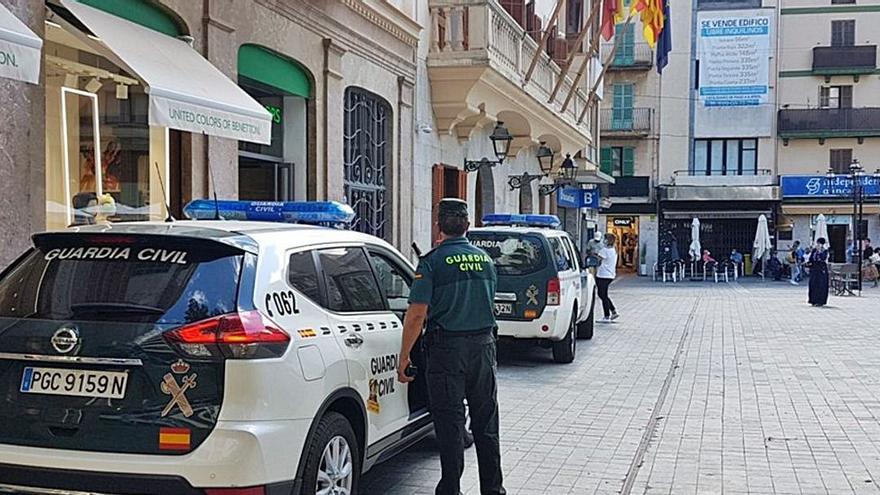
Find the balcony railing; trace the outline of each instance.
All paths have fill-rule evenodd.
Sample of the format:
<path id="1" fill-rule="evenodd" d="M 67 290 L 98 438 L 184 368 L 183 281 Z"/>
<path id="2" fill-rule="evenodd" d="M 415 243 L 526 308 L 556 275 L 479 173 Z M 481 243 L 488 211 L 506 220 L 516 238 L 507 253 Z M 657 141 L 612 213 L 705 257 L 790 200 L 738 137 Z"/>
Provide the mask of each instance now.
<path id="1" fill-rule="evenodd" d="M 880 136 L 880 108 L 845 108 L 843 109 L 784 109 L 779 111 L 778 126 L 778 135 L 782 138 L 820 138 L 843 137 L 873 137 Z"/>
<path id="2" fill-rule="evenodd" d="M 740 174 L 732 171 L 726 174 L 720 171 L 716 171 L 708 176 L 705 171 L 691 170 L 678 170 L 673 172 L 672 186 L 737 186 L 741 187 L 770 186 L 776 185 L 776 178 L 772 171 L 768 169 L 758 169 Z"/>
<path id="3" fill-rule="evenodd" d="M 538 55 L 538 62 L 529 80 L 525 78 L 531 62 L 537 52 L 539 45 L 496 0 L 428 0 L 431 17 L 432 39 L 429 57 L 429 68 L 446 68 L 464 71 L 482 66 L 490 67 L 531 96 L 551 112 L 582 133 L 589 134 L 589 119 L 577 122 L 587 102 L 587 92 L 581 88 L 576 89 L 573 97 L 564 111 L 560 108 L 574 85 L 570 75 L 565 77 L 554 101 L 549 104 L 551 94 L 562 73 L 560 67 L 542 50 Z"/>
<path id="4" fill-rule="evenodd" d="M 602 135 L 622 137 L 629 136 L 642 136 L 647 135 L 651 132 L 652 126 L 652 108 L 607 108 L 601 110 L 600 119 L 600 128 Z"/>
<path id="5" fill-rule="evenodd" d="M 649 70 L 653 67 L 654 59 L 654 52 L 646 42 L 637 42 L 635 43 L 622 43 L 618 46 L 614 56 L 608 69 L 609 71 L 640 70 Z M 614 43 L 602 43 L 601 50 L 604 61 L 613 49 Z"/>
<path id="6" fill-rule="evenodd" d="M 873 72 L 877 67 L 877 45 L 861 45 L 859 46 L 829 46 L 813 48 L 813 73 L 823 75 L 838 75 L 861 74 Z"/>
<path id="7" fill-rule="evenodd" d="M 609 185 L 609 195 L 612 197 L 646 197 L 650 196 L 650 177 L 646 176 L 632 176 L 628 177 L 615 177 L 615 183 Z"/>

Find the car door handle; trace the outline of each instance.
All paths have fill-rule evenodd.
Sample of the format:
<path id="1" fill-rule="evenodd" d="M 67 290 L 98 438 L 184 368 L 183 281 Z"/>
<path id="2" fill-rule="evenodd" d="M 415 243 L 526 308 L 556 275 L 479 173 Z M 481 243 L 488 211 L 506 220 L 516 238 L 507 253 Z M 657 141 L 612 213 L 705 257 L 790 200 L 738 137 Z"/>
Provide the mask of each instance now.
<path id="1" fill-rule="evenodd" d="M 357 348 L 361 346 L 364 342 L 363 338 L 360 335 L 354 334 L 347 336 L 344 340 L 345 344 L 350 347 Z"/>

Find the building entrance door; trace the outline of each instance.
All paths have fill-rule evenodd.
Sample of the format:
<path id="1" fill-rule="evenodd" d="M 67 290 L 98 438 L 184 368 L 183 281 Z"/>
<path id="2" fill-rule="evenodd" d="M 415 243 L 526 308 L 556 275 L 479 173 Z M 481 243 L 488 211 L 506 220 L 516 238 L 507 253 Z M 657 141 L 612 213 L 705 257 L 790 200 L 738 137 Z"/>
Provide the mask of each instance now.
<path id="1" fill-rule="evenodd" d="M 639 232 L 638 217 L 632 216 L 624 217 L 609 217 L 607 221 L 606 232 L 616 235 L 616 247 L 618 254 L 618 267 L 634 271 L 638 268 L 639 252 L 638 254 L 639 244 L 638 234 Z"/>
<path id="2" fill-rule="evenodd" d="M 846 263 L 847 237 L 849 229 L 849 225 L 828 225 L 829 245 L 829 261 L 836 263 Z"/>

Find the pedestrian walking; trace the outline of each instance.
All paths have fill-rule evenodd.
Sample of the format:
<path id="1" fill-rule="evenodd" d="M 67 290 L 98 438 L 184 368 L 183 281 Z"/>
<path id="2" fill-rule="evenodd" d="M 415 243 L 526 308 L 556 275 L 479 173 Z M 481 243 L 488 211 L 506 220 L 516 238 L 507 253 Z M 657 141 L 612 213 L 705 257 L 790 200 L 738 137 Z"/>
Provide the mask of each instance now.
<path id="1" fill-rule="evenodd" d="M 808 301 L 812 306 L 823 306 L 827 304 L 829 288 L 829 273 L 827 264 L 828 254 L 826 247 L 826 239 L 821 237 L 816 240 L 816 245 L 811 252 L 809 257 L 808 266 L 810 270 Z"/>
<path id="2" fill-rule="evenodd" d="M 597 231 L 591 240 L 586 244 L 586 254 L 585 265 L 590 268 L 591 274 L 592 272 L 594 276 L 599 263 L 598 253 L 603 248 L 603 234 Z"/>
<path id="3" fill-rule="evenodd" d="M 615 249 L 616 237 L 614 234 L 608 233 L 604 237 L 604 246 L 599 250 L 598 255 L 600 262 L 596 276 L 596 282 L 598 289 L 598 294 L 602 302 L 603 307 L 604 317 L 601 321 L 607 323 L 617 319 L 619 316 L 613 303 L 609 296 L 609 288 L 616 276 L 616 268 L 618 256 Z"/>
<path id="4" fill-rule="evenodd" d="M 800 241 L 796 240 L 792 245 L 789 252 L 787 260 L 790 268 L 790 283 L 793 285 L 798 285 L 801 277 L 801 262 Z"/>
<path id="5" fill-rule="evenodd" d="M 435 495 L 460 495 L 460 479 L 464 469 L 465 398 L 468 404 L 474 441 L 476 446 L 481 495 L 502 495 L 507 493 L 502 485 L 496 376 L 496 327 L 494 305 L 497 277 L 493 261 L 486 252 L 470 244 L 465 236 L 469 226 L 467 204 L 462 200 L 445 198 L 439 204 L 438 220 L 442 243 L 421 258 L 410 294 L 409 305 L 405 318 L 397 378 L 406 384 L 414 379 L 407 371 L 410 364 L 410 353 L 427 320 L 425 336 L 429 403 L 440 451 L 441 477 L 435 491 Z"/>
<path id="6" fill-rule="evenodd" d="M 870 259 L 874 252 L 874 249 L 871 243 L 871 239 L 869 238 L 863 241 L 863 246 L 862 261 L 864 262 Z"/>

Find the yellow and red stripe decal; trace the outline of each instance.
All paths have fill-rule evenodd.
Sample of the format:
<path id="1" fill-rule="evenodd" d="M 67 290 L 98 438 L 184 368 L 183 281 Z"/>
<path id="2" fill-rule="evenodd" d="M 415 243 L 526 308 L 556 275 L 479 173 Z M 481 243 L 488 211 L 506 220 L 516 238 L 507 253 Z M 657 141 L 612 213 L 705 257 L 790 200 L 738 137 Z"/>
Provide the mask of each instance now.
<path id="1" fill-rule="evenodd" d="M 308 338 L 315 337 L 317 334 L 315 330 L 310 328 L 306 329 L 304 329 L 298 330 L 298 333 L 301 338 Z"/>
<path id="2" fill-rule="evenodd" d="M 189 450 L 191 447 L 191 430 L 188 428 L 171 428 L 161 427 L 159 433 L 159 450 Z"/>

